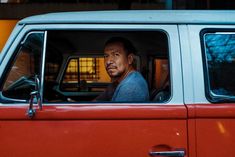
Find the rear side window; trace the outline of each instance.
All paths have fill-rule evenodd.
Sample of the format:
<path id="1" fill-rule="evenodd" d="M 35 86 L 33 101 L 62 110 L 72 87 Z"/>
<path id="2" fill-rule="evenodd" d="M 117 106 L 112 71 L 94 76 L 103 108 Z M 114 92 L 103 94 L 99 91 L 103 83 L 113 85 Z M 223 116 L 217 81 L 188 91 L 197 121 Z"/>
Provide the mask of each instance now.
<path id="1" fill-rule="evenodd" d="M 233 76 L 235 76 L 235 32 L 215 32 L 211 33 L 204 33 L 203 37 L 204 49 L 204 58 L 205 56 L 204 63 L 205 72 L 206 88 L 207 97 L 210 101 L 214 102 L 221 101 L 235 100 L 235 80 Z"/>

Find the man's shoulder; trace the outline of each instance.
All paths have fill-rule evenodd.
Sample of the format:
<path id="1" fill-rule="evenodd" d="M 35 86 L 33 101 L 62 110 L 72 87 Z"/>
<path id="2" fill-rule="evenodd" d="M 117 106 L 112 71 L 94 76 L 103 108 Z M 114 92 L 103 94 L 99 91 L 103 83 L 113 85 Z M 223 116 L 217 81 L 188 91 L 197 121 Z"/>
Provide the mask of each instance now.
<path id="1" fill-rule="evenodd" d="M 143 77 L 140 72 L 136 71 L 132 71 L 134 72 L 131 72 L 125 80 L 124 82 L 128 83 L 132 83 L 130 84 L 134 83 L 135 84 L 141 82 L 146 82 L 146 81 Z"/>
<path id="2" fill-rule="evenodd" d="M 123 101 L 121 100 L 130 101 L 146 101 L 149 99 L 149 95 L 147 83 L 143 77 L 139 72 L 135 71 L 131 73 L 118 85 L 118 86 L 115 92 L 114 96 L 112 100 Z"/>
<path id="3" fill-rule="evenodd" d="M 137 71 L 135 71 L 131 73 L 126 77 L 128 78 L 126 78 L 119 84 L 119 88 L 124 88 L 125 90 L 127 89 L 131 90 L 131 89 L 135 90 L 146 89 L 147 91 L 148 87 L 147 83 L 146 81 L 142 75 Z"/>

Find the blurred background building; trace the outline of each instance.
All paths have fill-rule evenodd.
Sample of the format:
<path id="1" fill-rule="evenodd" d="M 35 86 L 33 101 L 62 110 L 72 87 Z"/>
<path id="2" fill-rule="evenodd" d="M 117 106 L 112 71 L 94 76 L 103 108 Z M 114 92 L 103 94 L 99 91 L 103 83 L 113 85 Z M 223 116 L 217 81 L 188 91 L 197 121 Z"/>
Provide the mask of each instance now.
<path id="1" fill-rule="evenodd" d="M 231 9 L 235 9 L 235 0 L 0 0 L 0 52 L 10 33 L 17 22 L 21 19 L 28 16 L 45 13 L 67 11 L 79 11 L 102 10 L 162 10 L 169 9 L 167 10 L 175 9 L 173 10 L 184 9 L 193 9 L 199 10 L 206 9 L 215 10 L 221 9 L 226 10 Z"/>

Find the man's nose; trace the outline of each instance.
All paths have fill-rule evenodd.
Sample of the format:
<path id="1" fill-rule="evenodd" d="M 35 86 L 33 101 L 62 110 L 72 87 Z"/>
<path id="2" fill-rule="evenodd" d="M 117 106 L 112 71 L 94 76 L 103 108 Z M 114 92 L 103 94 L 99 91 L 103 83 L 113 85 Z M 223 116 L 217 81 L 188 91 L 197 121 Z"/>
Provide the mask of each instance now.
<path id="1" fill-rule="evenodd" d="M 108 65 L 113 63 L 114 61 L 114 57 L 110 55 L 110 56 L 107 57 L 105 61 L 106 61 L 106 65 L 107 63 Z"/>

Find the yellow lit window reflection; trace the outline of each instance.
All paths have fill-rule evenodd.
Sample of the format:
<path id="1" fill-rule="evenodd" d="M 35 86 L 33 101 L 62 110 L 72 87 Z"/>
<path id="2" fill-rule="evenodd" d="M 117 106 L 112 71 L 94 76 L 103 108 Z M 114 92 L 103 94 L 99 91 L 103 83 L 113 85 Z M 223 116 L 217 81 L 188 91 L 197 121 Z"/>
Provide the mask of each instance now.
<path id="1" fill-rule="evenodd" d="M 104 61 L 102 57 L 96 57 L 92 58 L 76 58 L 70 59 L 70 60 L 66 69 L 66 72 L 64 76 L 63 83 L 74 83 L 79 81 L 84 80 L 91 82 L 110 82 L 110 79 L 105 70 L 104 63 Z"/>
<path id="2" fill-rule="evenodd" d="M 99 63 L 98 58 L 79 58 L 79 64 L 80 64 L 79 66 L 80 76 L 82 80 L 92 80 L 90 81 L 98 80 L 99 78 Z"/>

